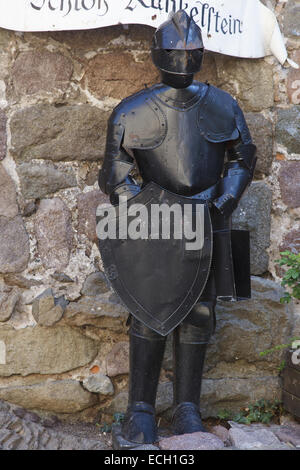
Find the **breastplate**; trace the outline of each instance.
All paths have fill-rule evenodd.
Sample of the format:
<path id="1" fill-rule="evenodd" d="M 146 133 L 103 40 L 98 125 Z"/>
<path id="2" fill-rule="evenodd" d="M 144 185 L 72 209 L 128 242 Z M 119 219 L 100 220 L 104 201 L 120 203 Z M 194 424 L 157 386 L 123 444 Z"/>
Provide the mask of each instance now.
<path id="1" fill-rule="evenodd" d="M 126 129 L 124 144 L 132 149 L 140 173 L 145 183 L 152 181 L 173 192 L 184 195 L 192 195 L 204 190 L 216 183 L 222 174 L 226 143 L 234 131 L 234 125 L 230 124 L 230 131 L 224 134 L 224 127 L 229 119 L 219 118 L 220 114 L 219 110 L 215 111 L 216 105 L 220 100 L 215 97 L 215 88 L 195 82 L 189 89 L 177 90 L 162 85 L 156 86 L 149 90 L 146 98 L 139 94 L 139 99 L 144 100 L 142 106 L 138 106 L 126 116 Z"/>
<path id="2" fill-rule="evenodd" d="M 153 181 L 165 188 L 178 194 L 187 195 L 191 195 L 201 191 L 214 184 L 220 177 L 223 168 L 225 148 L 224 143 L 212 143 L 206 140 L 198 125 L 199 113 L 201 103 L 195 103 L 189 107 L 181 108 L 170 107 L 167 103 L 158 102 L 159 105 L 166 117 L 167 127 L 166 135 L 162 143 L 154 149 L 145 149 L 147 150 L 135 149 L 134 154 L 139 171 L 145 183 L 146 182 Z"/>

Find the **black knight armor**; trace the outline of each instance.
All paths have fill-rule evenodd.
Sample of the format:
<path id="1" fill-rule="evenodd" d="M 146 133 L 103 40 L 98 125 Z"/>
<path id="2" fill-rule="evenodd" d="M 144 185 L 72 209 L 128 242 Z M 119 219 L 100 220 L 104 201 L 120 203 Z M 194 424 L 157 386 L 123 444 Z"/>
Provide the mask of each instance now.
<path id="1" fill-rule="evenodd" d="M 109 195 L 113 205 L 118 206 L 123 195 L 133 202 L 148 205 L 155 202 L 178 202 L 204 206 L 205 223 L 203 248 L 189 256 L 176 241 L 105 240 L 99 243 L 106 272 L 113 287 L 127 306 L 131 314 L 130 339 L 130 370 L 129 403 L 121 434 L 130 442 L 148 443 L 157 440 L 154 412 L 155 400 L 166 335 L 174 330 L 174 402 L 173 431 L 178 434 L 204 430 L 199 411 L 199 402 L 202 372 L 206 347 L 215 327 L 214 307 L 217 299 L 236 300 L 250 297 L 249 241 L 248 232 L 231 230 L 230 216 L 236 208 L 243 193 L 251 181 L 255 165 L 255 148 L 242 112 L 237 102 L 227 93 L 209 84 L 193 81 L 193 75 L 201 69 L 204 51 L 200 28 L 184 11 L 179 11 L 159 27 L 153 38 L 152 51 L 153 62 L 161 72 L 162 82 L 125 99 L 116 107 L 109 120 L 105 158 L 99 177 L 100 188 Z M 135 165 L 143 183 L 138 185 L 131 174 Z"/>

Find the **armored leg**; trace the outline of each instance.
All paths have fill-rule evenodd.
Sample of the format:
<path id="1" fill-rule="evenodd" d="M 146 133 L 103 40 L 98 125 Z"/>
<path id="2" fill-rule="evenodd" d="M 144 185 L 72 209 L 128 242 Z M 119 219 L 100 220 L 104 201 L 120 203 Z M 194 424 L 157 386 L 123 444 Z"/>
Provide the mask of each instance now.
<path id="1" fill-rule="evenodd" d="M 132 318 L 130 332 L 130 359 L 129 392 L 129 399 L 128 408 L 122 428 L 123 436 L 129 441 L 139 443 L 154 443 L 157 439 L 157 432 L 155 420 L 155 404 L 157 388 L 165 346 L 166 338 L 158 334 L 147 327 L 137 320 Z"/>
<path id="2" fill-rule="evenodd" d="M 207 344 L 215 328 L 215 316 L 214 309 L 215 305 L 214 288 L 214 281 L 210 279 L 206 289 L 198 304 L 193 309 L 187 318 L 174 332 L 173 342 L 174 358 L 174 408 L 172 424 L 174 433 L 181 434 L 206 431 L 202 424 L 199 408 L 199 404 L 203 369 Z"/>

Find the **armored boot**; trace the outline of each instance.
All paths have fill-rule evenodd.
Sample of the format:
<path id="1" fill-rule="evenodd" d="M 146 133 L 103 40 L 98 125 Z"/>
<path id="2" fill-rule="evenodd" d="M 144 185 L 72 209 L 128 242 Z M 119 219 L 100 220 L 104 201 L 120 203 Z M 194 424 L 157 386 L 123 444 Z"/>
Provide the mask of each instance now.
<path id="1" fill-rule="evenodd" d="M 215 329 L 215 315 L 214 308 L 215 304 L 214 291 L 214 281 L 211 275 L 204 291 L 207 297 L 196 304 L 187 318 L 174 332 L 173 342 L 174 370 L 174 407 L 172 423 L 174 434 L 181 434 L 206 431 L 202 423 L 199 407 L 202 377 L 206 350 L 208 342 Z"/>
<path id="2" fill-rule="evenodd" d="M 130 360 L 129 393 L 129 400 L 127 412 L 122 427 L 122 435 L 128 441 L 141 444 L 147 444 L 156 442 L 157 438 L 157 429 L 155 419 L 155 403 L 158 383 L 165 346 L 166 338 L 158 334 L 144 325 L 136 319 L 132 318 L 130 332 Z"/>
<path id="3" fill-rule="evenodd" d="M 197 332 L 198 328 L 187 324 L 183 324 L 174 331 L 174 360 L 175 364 L 174 385 L 174 408 L 172 424 L 174 434 L 182 434 L 198 432 L 200 431 L 205 432 L 205 429 L 202 424 L 199 408 L 199 404 L 203 369 L 207 344 L 199 343 Z"/>

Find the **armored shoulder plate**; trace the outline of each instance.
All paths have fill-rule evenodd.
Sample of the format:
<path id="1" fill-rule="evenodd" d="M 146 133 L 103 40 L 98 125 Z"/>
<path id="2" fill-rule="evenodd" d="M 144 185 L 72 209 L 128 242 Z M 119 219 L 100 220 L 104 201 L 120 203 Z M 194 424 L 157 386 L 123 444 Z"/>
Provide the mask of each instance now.
<path id="1" fill-rule="evenodd" d="M 123 100 L 118 107 L 119 120 L 124 132 L 123 147 L 131 149 L 153 149 L 160 145 L 166 136 L 167 128 L 166 118 L 159 104 L 154 101 L 151 95 L 151 89 L 146 89 Z"/>
<path id="2" fill-rule="evenodd" d="M 201 134 L 209 141 L 214 143 L 219 142 L 217 143 L 238 139 L 240 135 L 236 117 L 236 106 L 238 106 L 235 100 L 227 93 L 211 85 L 209 85 L 206 93 L 199 107 L 198 118 L 198 124 Z"/>
<path id="3" fill-rule="evenodd" d="M 141 91 L 125 99 L 118 105 L 113 114 L 114 127 L 118 129 L 118 145 L 121 139 L 124 147 L 130 149 L 154 149 L 160 146 L 167 135 L 168 127 L 166 112 L 166 106 L 171 107 L 165 103 L 160 94 L 158 100 L 156 94 L 157 85 Z M 237 103 L 228 93 L 209 84 L 203 97 L 201 94 L 205 88 L 199 86 L 199 92 L 179 111 L 184 111 L 194 107 L 196 115 L 195 119 L 201 135 L 208 141 L 214 143 L 220 143 L 241 138 L 244 143 L 252 141 L 242 112 Z"/>

